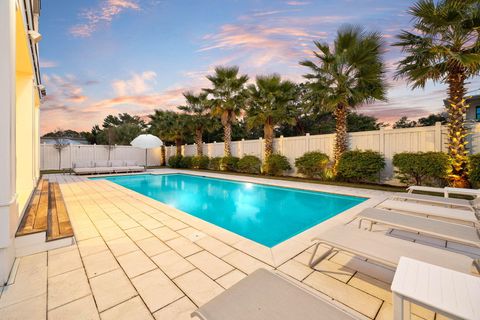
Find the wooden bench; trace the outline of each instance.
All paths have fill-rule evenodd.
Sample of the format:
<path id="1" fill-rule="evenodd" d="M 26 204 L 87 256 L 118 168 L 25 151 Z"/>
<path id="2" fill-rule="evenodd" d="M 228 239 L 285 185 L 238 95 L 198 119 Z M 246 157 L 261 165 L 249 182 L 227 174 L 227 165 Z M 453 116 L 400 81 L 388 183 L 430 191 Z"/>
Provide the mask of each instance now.
<path id="1" fill-rule="evenodd" d="M 50 182 L 46 179 L 41 179 L 38 184 L 30 201 L 15 236 L 18 237 L 41 232 L 46 232 L 46 241 L 50 241 L 73 236 L 73 232 L 66 207 L 59 186 L 58 182 Z"/>

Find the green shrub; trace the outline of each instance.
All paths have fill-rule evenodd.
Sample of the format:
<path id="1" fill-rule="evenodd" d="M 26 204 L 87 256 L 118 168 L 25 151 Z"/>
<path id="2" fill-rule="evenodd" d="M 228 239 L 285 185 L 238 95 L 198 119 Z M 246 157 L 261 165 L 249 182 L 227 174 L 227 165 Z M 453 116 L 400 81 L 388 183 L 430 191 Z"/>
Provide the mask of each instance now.
<path id="1" fill-rule="evenodd" d="M 222 158 L 220 157 L 214 157 L 209 160 L 209 169 L 212 170 L 216 170 L 216 171 L 220 170 L 220 162 Z"/>
<path id="2" fill-rule="evenodd" d="M 267 158 L 263 166 L 263 172 L 268 175 L 282 175 L 285 171 L 290 170 L 292 169 L 287 157 L 284 156 L 279 154 L 273 154 Z"/>
<path id="3" fill-rule="evenodd" d="M 393 164 L 396 168 L 395 172 L 397 177 L 402 183 L 420 185 L 444 185 L 446 181 L 448 165 L 448 156 L 442 152 L 404 152 L 393 155 Z"/>
<path id="4" fill-rule="evenodd" d="M 326 154 L 319 152 L 306 152 L 302 157 L 296 158 L 295 162 L 295 166 L 297 167 L 299 173 L 310 178 L 318 177 L 323 179 L 325 176 L 325 172 L 329 162 L 329 158 Z"/>
<path id="5" fill-rule="evenodd" d="M 262 164 L 260 159 L 258 157 L 250 155 L 246 155 L 239 160 L 237 166 L 237 170 L 240 172 L 247 173 L 256 174 L 260 173 Z"/>
<path id="6" fill-rule="evenodd" d="M 339 160 L 337 167 L 337 178 L 348 181 L 355 182 L 374 182 L 379 180 L 381 171 L 385 166 L 385 158 L 378 152 L 368 150 L 366 151 L 355 150 L 353 151 L 348 151 L 343 153 Z"/>
<path id="7" fill-rule="evenodd" d="M 192 168 L 192 164 L 193 158 L 192 156 L 183 156 L 180 162 L 181 168 L 188 168 L 186 169 Z"/>
<path id="8" fill-rule="evenodd" d="M 475 154 L 470 156 L 469 161 L 469 178 L 470 182 L 474 188 L 480 188 L 480 152 L 479 154 Z"/>
<path id="9" fill-rule="evenodd" d="M 181 168 L 182 166 L 182 158 L 184 158 L 180 155 L 174 155 L 176 156 L 171 156 L 168 160 L 168 166 L 172 168 Z"/>
<path id="10" fill-rule="evenodd" d="M 227 156 L 220 159 L 220 170 L 225 171 L 236 171 L 238 162 L 239 162 L 239 158 L 237 157 L 231 156 Z"/>
<path id="11" fill-rule="evenodd" d="M 196 156 L 192 158 L 192 168 L 199 169 L 208 169 L 209 163 L 210 160 L 208 156 Z"/>

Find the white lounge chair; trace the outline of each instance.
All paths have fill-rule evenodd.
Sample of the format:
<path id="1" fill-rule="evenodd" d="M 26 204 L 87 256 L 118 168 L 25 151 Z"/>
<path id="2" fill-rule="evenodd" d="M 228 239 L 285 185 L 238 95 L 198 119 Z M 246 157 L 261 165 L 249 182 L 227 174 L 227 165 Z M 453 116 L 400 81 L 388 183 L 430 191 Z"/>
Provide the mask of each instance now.
<path id="1" fill-rule="evenodd" d="M 110 173 L 114 172 L 110 162 L 105 160 L 98 160 L 100 161 L 95 161 L 95 173 L 99 174 Z"/>
<path id="2" fill-rule="evenodd" d="M 91 161 L 79 161 L 73 163 L 73 170 L 75 174 L 90 174 L 95 173 L 95 169 L 94 169 Z"/>
<path id="3" fill-rule="evenodd" d="M 447 208 L 438 206 L 423 204 L 416 203 L 404 201 L 391 200 L 387 200 L 376 206 L 379 208 L 403 212 L 410 214 L 424 215 L 430 217 L 443 218 L 453 220 L 461 222 L 466 222 L 474 224 L 476 226 L 480 224 L 475 212 L 467 210 L 451 208 Z"/>
<path id="4" fill-rule="evenodd" d="M 407 189 L 409 193 L 413 193 L 415 191 L 439 193 L 443 194 L 445 198 L 448 198 L 450 194 L 465 195 L 469 196 L 480 197 L 480 189 L 476 189 L 456 188 L 450 187 L 440 188 L 436 187 L 418 186 L 409 186 Z"/>
<path id="5" fill-rule="evenodd" d="M 312 268 L 329 255 L 335 250 L 343 251 L 372 260 L 389 267 L 396 268 L 401 255 L 429 263 L 441 266 L 464 273 L 470 273 L 473 271 L 480 272 L 480 265 L 478 261 L 466 255 L 400 239 L 373 232 L 368 232 L 354 227 L 341 225 L 330 229 L 321 233 L 313 239 L 316 244 L 309 263 Z M 317 258 L 316 256 L 320 245 L 327 246 L 328 250 Z"/>
<path id="6" fill-rule="evenodd" d="M 437 238 L 475 246 L 480 248 L 480 233 L 476 228 L 463 225 L 436 220 L 423 217 L 410 215 L 376 208 L 368 208 L 361 211 L 357 216 L 359 220 L 359 228 L 364 220 L 370 222 L 370 231 L 373 224 L 383 224 L 395 228 L 412 232 L 417 232 Z"/>
<path id="7" fill-rule="evenodd" d="M 137 161 L 131 160 L 126 160 L 125 162 L 125 166 L 128 167 L 130 173 L 131 172 L 141 172 L 145 171 L 145 167 L 141 166 L 138 165 Z"/>
<path id="8" fill-rule="evenodd" d="M 357 318 L 329 302 L 317 296 L 293 282 L 279 275 L 264 269 L 259 269 L 254 272 L 202 306 L 192 313 L 192 317 L 197 317 L 203 320 L 301 320 L 352 320 Z"/>
<path id="9" fill-rule="evenodd" d="M 480 196 L 472 200 L 453 198 L 448 198 L 436 196 L 422 194 L 410 193 L 403 193 L 399 192 L 391 196 L 390 199 L 395 200 L 416 201 L 414 202 L 428 203 L 432 204 L 445 206 L 450 207 L 455 207 L 466 208 L 470 210 L 475 212 L 480 206 Z"/>

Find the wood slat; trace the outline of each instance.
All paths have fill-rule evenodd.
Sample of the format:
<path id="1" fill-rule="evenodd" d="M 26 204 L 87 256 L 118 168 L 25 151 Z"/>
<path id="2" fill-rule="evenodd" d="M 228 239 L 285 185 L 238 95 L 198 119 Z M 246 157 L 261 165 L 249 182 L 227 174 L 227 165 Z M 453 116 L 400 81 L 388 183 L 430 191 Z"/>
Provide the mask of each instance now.
<path id="1" fill-rule="evenodd" d="M 54 189 L 51 182 L 50 184 L 49 182 L 49 190 L 48 217 L 48 221 L 47 240 L 51 240 L 58 237 L 60 233 L 57 212 L 56 205 L 56 201 Z"/>
<path id="2" fill-rule="evenodd" d="M 37 232 L 46 231 L 46 226 L 42 229 L 35 225 L 39 211 L 40 205 L 44 197 L 48 197 L 48 180 L 42 178 L 38 183 L 33 195 L 29 203 L 23 218 L 20 224 L 16 234 L 18 236 Z M 47 211 L 45 210 L 40 212 L 41 214 L 45 214 L 45 218 L 46 220 Z"/>
<path id="3" fill-rule="evenodd" d="M 73 231 L 68 214 L 62 194 L 58 183 L 54 183 L 53 186 L 54 186 L 56 202 L 57 213 L 58 217 L 60 232 L 60 234 L 65 235 L 73 235 Z"/>
<path id="4" fill-rule="evenodd" d="M 49 224 L 49 228 L 47 236 L 47 241 L 73 236 L 73 231 L 60 188 L 58 182 L 51 182 L 50 185 L 50 198 L 51 200 L 50 205 Z"/>
<path id="5" fill-rule="evenodd" d="M 38 207 L 36 217 L 35 215 L 34 229 L 42 230 L 46 230 L 47 228 L 48 203 L 48 191 L 49 185 L 48 180 L 44 180 L 46 181 L 42 184 L 42 189 L 40 197 L 39 205 Z"/>

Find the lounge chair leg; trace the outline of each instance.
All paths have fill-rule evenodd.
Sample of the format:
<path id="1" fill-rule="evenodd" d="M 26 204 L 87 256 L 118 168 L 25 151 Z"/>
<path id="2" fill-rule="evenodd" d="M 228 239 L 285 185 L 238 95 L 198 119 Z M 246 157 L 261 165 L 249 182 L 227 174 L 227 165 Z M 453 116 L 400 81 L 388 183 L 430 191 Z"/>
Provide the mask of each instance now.
<path id="1" fill-rule="evenodd" d="M 477 272 L 480 274 L 480 259 L 474 259 L 473 262 L 474 267 L 475 267 Z"/>
<path id="2" fill-rule="evenodd" d="M 320 245 L 323 242 L 318 242 L 315 247 L 314 252 L 313 252 L 309 262 L 309 266 L 313 269 L 316 265 L 326 258 L 333 250 L 333 247 L 329 247 L 331 248 L 326 252 L 317 258 L 315 259 L 316 254 Z"/>
<path id="3" fill-rule="evenodd" d="M 401 320 L 410 319 L 410 304 L 409 302 L 404 300 L 401 296 L 395 293 L 393 293 L 393 319 L 396 320 Z"/>

